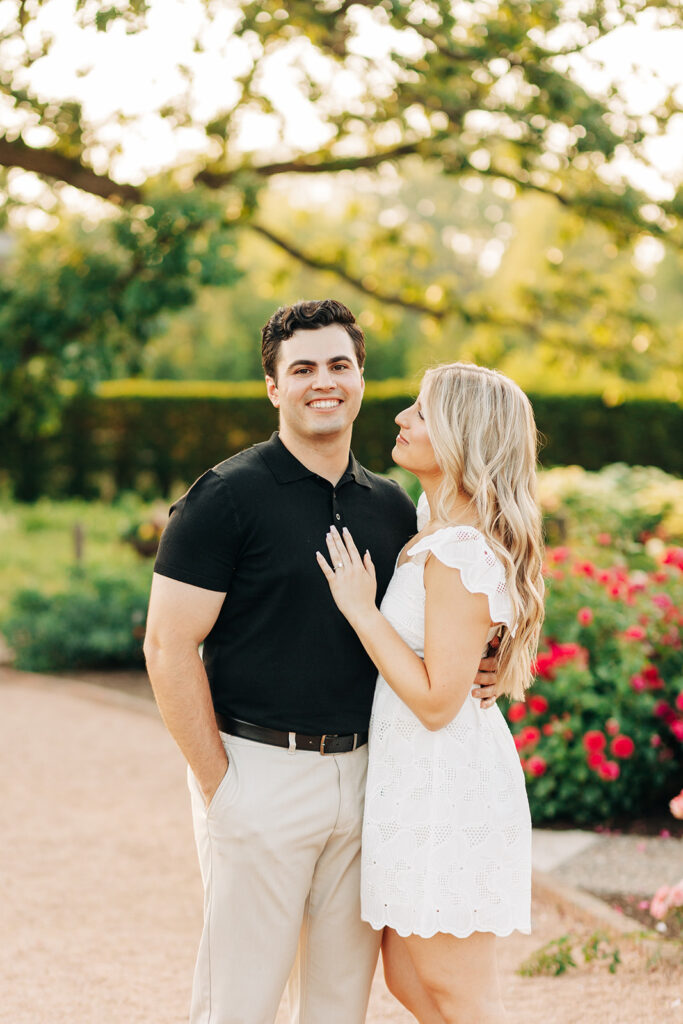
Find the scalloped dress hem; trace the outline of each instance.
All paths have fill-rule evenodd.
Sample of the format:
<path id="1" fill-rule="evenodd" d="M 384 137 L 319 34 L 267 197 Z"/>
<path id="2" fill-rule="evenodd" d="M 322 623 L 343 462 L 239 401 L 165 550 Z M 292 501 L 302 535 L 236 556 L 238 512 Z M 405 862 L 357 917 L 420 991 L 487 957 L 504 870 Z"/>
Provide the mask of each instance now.
<path id="1" fill-rule="evenodd" d="M 531 934 L 531 925 L 520 926 L 516 925 L 508 929 L 484 928 L 475 928 L 468 931 L 458 931 L 447 928 L 438 928 L 431 931 L 413 929 L 404 931 L 396 927 L 387 920 L 382 923 L 373 920 L 361 914 L 361 919 L 376 931 L 380 931 L 387 927 L 392 928 L 400 937 L 405 938 L 411 935 L 416 935 L 426 939 L 431 938 L 438 934 L 448 934 L 458 938 L 465 938 L 477 933 L 490 933 L 499 938 L 506 938 L 515 932 L 527 935 Z"/>

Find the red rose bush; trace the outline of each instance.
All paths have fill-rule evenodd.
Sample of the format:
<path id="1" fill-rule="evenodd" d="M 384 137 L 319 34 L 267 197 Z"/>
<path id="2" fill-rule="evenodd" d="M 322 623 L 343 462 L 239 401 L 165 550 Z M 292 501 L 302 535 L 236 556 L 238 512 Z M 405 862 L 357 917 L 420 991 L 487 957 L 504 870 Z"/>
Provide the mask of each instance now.
<path id="1" fill-rule="evenodd" d="M 569 546 L 548 549 L 546 571 L 547 595 L 544 633 L 536 663 L 536 680 L 525 702 L 512 702 L 506 713 L 525 772 L 534 822 L 571 821 L 580 825 L 643 815 L 667 802 L 683 776 L 683 549 L 661 546 L 657 561 L 638 559 L 638 569 L 622 564 L 601 567 L 573 554 Z"/>

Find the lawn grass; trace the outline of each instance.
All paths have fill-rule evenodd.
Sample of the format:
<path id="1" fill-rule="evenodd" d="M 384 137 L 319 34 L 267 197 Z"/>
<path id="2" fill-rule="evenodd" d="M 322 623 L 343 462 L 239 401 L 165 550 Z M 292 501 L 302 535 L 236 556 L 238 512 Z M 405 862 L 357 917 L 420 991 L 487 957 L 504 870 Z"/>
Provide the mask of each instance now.
<path id="1" fill-rule="evenodd" d="M 67 586 L 70 573 L 78 563 L 85 569 L 122 569 L 128 566 L 134 571 L 142 571 L 148 566 L 151 580 L 152 560 L 142 560 L 129 544 L 122 542 L 121 536 L 132 522 L 145 518 L 161 506 L 166 509 L 167 503 L 144 503 L 132 496 L 128 496 L 114 504 L 76 500 L 60 502 L 42 499 L 32 505 L 0 500 L 0 619 L 6 614 L 12 594 L 23 588 L 34 588 L 46 594 L 54 594 Z M 78 526 L 83 536 L 81 561 L 77 563 L 75 548 L 75 531 Z"/>

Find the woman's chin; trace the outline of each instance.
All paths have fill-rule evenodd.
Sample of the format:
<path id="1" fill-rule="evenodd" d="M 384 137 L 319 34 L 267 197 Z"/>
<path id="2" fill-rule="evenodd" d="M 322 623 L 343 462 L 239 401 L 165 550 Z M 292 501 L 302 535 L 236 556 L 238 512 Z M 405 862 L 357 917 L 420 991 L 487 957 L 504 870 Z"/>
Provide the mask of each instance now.
<path id="1" fill-rule="evenodd" d="M 401 452 L 398 444 L 395 444 L 391 452 L 391 457 L 394 462 L 399 466 L 406 468 L 403 461 Z"/>

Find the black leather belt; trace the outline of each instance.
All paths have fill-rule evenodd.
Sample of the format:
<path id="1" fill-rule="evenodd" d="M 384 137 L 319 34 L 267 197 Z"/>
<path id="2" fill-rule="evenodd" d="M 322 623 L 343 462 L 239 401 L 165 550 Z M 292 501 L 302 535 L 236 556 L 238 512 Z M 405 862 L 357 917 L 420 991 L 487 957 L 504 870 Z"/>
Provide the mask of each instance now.
<path id="1" fill-rule="evenodd" d="M 368 732 L 345 735 L 325 734 L 314 736 L 293 732 L 280 731 L 260 726 L 230 717 L 215 711 L 216 722 L 220 731 L 258 742 L 287 748 L 291 750 L 301 749 L 315 751 L 325 755 L 349 752 L 368 742 Z"/>

